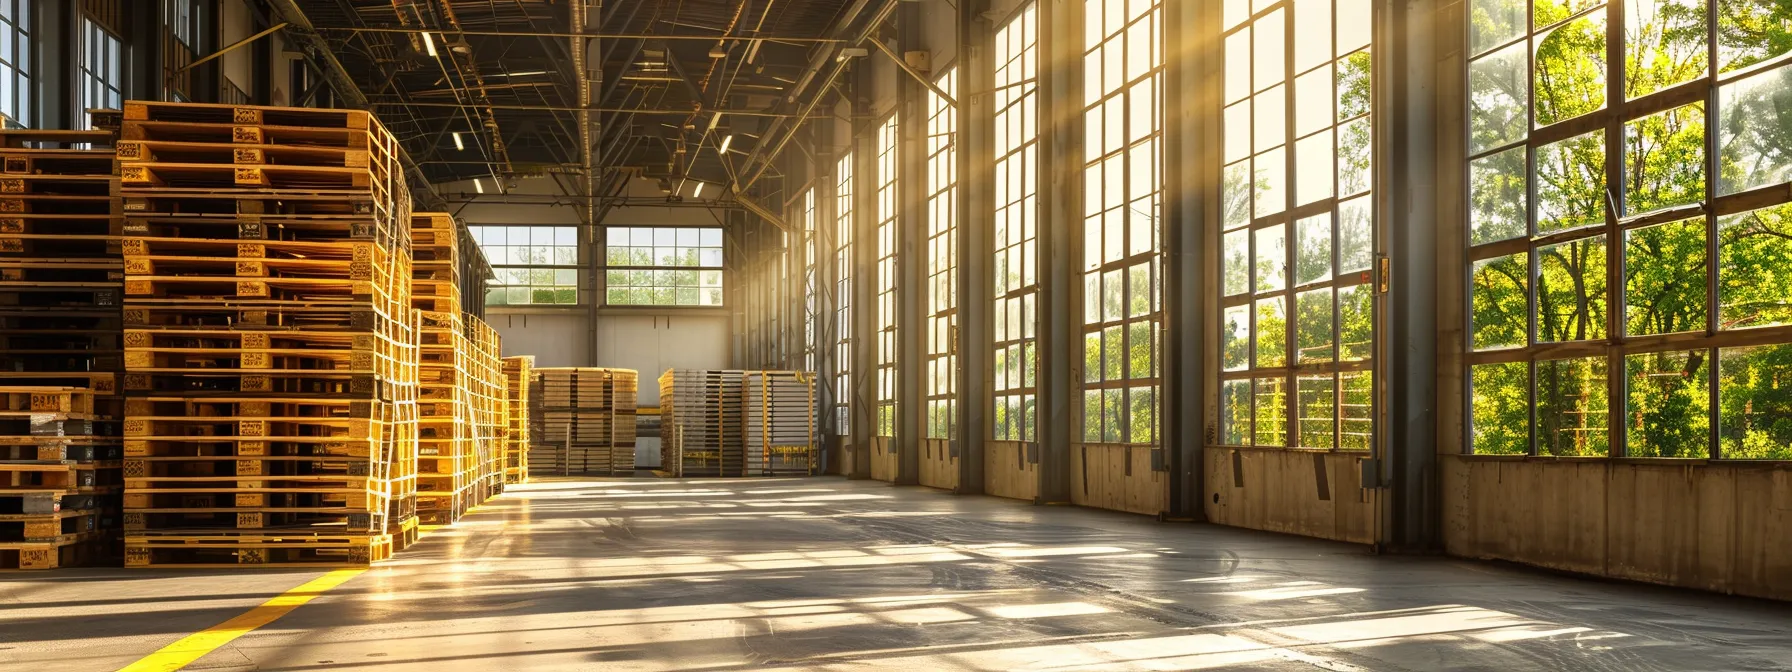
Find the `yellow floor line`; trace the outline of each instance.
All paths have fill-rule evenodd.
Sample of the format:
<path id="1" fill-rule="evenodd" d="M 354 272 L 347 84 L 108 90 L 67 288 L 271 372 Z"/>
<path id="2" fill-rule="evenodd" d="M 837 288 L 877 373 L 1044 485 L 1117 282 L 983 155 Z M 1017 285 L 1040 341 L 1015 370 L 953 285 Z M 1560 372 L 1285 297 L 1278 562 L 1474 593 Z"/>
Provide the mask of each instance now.
<path id="1" fill-rule="evenodd" d="M 171 672 L 178 670 L 247 633 L 273 622 L 328 590 L 335 587 L 364 572 L 365 568 L 335 570 L 273 598 L 254 608 L 221 624 L 183 638 L 123 668 L 118 672 Z"/>

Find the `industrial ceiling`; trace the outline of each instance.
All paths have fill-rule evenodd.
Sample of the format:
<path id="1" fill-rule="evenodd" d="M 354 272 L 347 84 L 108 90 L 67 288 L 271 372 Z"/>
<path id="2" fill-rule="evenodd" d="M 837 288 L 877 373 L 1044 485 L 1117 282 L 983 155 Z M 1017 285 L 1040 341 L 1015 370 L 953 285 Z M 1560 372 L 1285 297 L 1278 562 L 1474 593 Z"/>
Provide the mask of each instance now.
<path id="1" fill-rule="evenodd" d="M 728 184 L 750 184 L 798 125 L 785 122 L 803 114 L 813 116 L 838 75 L 838 50 L 856 43 L 893 7 L 895 0 L 269 0 L 275 16 L 346 107 L 369 107 L 399 137 L 409 157 L 411 186 L 471 180 L 500 189 L 520 176 L 551 174 L 585 194 L 609 194 L 631 175 L 658 179 L 676 196 L 691 196 L 695 182 L 718 185 L 712 194 L 726 194 Z"/>

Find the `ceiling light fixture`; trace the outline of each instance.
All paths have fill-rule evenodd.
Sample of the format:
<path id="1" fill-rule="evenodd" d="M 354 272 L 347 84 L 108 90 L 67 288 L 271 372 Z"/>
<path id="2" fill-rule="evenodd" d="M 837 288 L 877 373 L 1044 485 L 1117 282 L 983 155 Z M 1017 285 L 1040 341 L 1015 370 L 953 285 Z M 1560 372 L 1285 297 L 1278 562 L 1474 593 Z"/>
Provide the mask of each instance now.
<path id="1" fill-rule="evenodd" d="M 438 56 L 436 48 L 433 41 L 431 33 L 422 31 L 421 36 L 425 46 L 426 52 L 431 58 L 435 58 Z"/>
<path id="2" fill-rule="evenodd" d="M 693 199 L 700 198 L 703 189 L 706 184 L 701 182 L 696 182 L 692 197 Z"/>
<path id="3" fill-rule="evenodd" d="M 476 178 L 474 182 L 474 185 L 477 193 L 481 194 L 485 193 L 482 183 L 482 179 Z"/>
<path id="4" fill-rule="evenodd" d="M 718 152 L 719 155 L 725 155 L 729 150 L 733 137 L 732 133 L 724 138 L 720 145 Z"/>
<path id="5" fill-rule="evenodd" d="M 453 141 L 455 146 L 458 151 L 464 151 L 465 148 L 463 142 L 460 132 L 453 132 L 452 135 Z"/>
<path id="6" fill-rule="evenodd" d="M 536 71 L 505 73 L 507 76 L 511 77 L 534 76 L 547 74 L 547 71 L 538 70 Z"/>

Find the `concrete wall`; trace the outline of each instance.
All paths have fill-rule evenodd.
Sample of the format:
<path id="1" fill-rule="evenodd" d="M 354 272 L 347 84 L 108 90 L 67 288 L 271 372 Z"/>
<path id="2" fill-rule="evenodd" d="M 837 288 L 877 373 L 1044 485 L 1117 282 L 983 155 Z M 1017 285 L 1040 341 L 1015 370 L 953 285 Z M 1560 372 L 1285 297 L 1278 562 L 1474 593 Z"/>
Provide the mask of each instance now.
<path id="1" fill-rule="evenodd" d="M 1209 521 L 1220 524 L 1366 544 L 1376 542 L 1377 491 L 1362 489 L 1360 461 L 1368 455 L 1270 449 L 1209 448 L 1205 450 L 1206 493 L 1202 501 Z"/>
<path id="2" fill-rule="evenodd" d="M 1444 536 L 1447 553 L 1464 557 L 1509 560 L 1551 568 L 1646 582 L 1779 599 L 1792 599 L 1792 481 L 1792 465 L 1672 464 L 1626 461 L 1448 456 L 1441 458 Z"/>
<path id="3" fill-rule="evenodd" d="M 219 20 L 221 35 L 220 46 L 227 46 L 255 34 L 253 13 L 243 0 L 224 0 L 221 4 Z M 219 58 L 221 75 L 238 88 L 246 92 L 254 92 L 254 50 L 246 46 L 232 51 Z"/>
<path id="4" fill-rule="evenodd" d="M 486 320 L 500 333 L 503 356 L 532 355 L 536 357 L 535 365 L 540 367 L 591 366 L 591 361 L 587 317 L 584 311 L 530 312 L 501 309 L 490 309 Z"/>
<path id="5" fill-rule="evenodd" d="M 672 368 L 728 369 L 728 323 L 725 315 L 651 314 L 640 315 L 600 314 L 597 326 L 598 349 L 594 366 L 634 369 L 640 372 L 638 404 L 645 407 L 660 406 L 658 378 L 665 370 Z"/>

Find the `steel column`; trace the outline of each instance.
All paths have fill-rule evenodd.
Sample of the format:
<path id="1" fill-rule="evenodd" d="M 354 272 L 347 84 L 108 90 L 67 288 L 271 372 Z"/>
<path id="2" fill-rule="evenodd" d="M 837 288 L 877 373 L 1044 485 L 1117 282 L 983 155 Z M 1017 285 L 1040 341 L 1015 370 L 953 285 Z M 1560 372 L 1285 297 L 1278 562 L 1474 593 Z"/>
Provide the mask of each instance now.
<path id="1" fill-rule="evenodd" d="M 956 171 L 959 178 L 957 203 L 958 237 L 956 368 L 957 401 L 955 408 L 953 451 L 958 460 L 958 494 L 982 494 L 985 490 L 985 449 L 990 437 L 991 392 L 993 385 L 993 296 L 994 142 L 994 125 L 992 41 L 993 28 L 983 15 L 989 8 L 989 0 L 958 0 L 957 28 L 959 96 L 956 113 Z"/>

